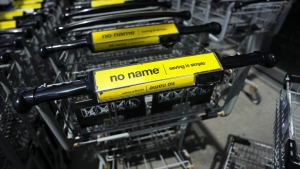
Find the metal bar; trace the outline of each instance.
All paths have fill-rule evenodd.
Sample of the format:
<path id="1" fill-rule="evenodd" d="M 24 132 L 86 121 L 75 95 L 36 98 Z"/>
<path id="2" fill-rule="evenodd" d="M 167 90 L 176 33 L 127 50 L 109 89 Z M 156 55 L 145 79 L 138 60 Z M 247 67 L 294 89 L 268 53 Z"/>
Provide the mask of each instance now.
<path id="1" fill-rule="evenodd" d="M 47 103 L 43 103 L 36 106 L 36 108 L 49 127 L 52 132 L 55 136 L 60 144 L 64 149 L 64 150 L 69 151 L 73 148 L 72 147 L 70 143 L 68 143 L 68 141 L 64 133 L 62 132 L 61 127 L 56 120 L 51 111 L 48 107 Z"/>

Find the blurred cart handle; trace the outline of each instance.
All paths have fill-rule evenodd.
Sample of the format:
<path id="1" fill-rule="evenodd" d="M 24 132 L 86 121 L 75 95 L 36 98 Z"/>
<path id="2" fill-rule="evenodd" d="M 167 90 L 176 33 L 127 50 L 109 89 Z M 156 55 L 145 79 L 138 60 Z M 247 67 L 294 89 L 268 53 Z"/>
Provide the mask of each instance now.
<path id="1" fill-rule="evenodd" d="M 127 48 L 135 47 L 139 46 L 154 45 L 159 44 L 167 46 L 171 46 L 179 41 L 179 35 L 193 34 L 198 33 L 207 33 L 220 34 L 222 27 L 217 23 L 213 22 L 208 24 L 193 26 L 178 26 L 174 24 L 162 24 L 154 25 L 139 27 L 120 29 L 105 31 L 93 32 L 87 35 L 85 39 L 75 41 L 65 42 L 57 44 L 47 44 L 40 47 L 39 53 L 42 58 L 48 58 L 50 54 L 61 51 L 82 48 L 86 47 L 90 49 L 91 52 L 96 52 Z M 133 41 L 136 39 L 143 41 L 143 43 L 118 47 L 110 47 L 101 44 L 110 43 L 115 43 L 113 44 L 121 43 L 125 41 Z M 113 41 L 109 41 L 111 37 L 106 38 L 104 34 L 115 35 L 115 34 L 128 33 L 134 33 L 134 35 L 129 34 L 125 40 L 124 38 L 116 39 L 116 37 Z M 154 33 L 145 32 L 145 30 L 153 31 L 153 29 L 158 30 Z M 143 30 L 145 33 L 139 33 L 139 35 L 135 32 L 141 32 L 138 30 Z M 148 38 L 152 40 L 144 40 Z M 160 29 L 163 28 L 163 30 Z"/>
<path id="2" fill-rule="evenodd" d="M 92 18 L 81 21 L 71 23 L 63 26 L 59 26 L 55 28 L 54 27 L 54 32 L 58 35 L 67 31 L 69 31 L 78 28 L 105 23 L 119 21 L 124 21 L 138 19 L 158 18 L 164 17 L 168 17 L 181 18 L 187 20 L 191 18 L 191 13 L 188 11 L 182 11 L 180 12 L 141 12 L 126 14 L 121 14 L 110 16 Z"/>
<path id="3" fill-rule="evenodd" d="M 152 7 L 154 6 L 159 7 L 170 8 L 172 5 L 172 3 L 168 1 L 169 2 L 155 2 L 147 1 L 145 2 L 137 2 L 127 3 L 115 5 L 98 7 L 94 8 L 83 9 L 78 11 L 65 13 L 61 15 L 62 20 L 66 20 L 72 17 L 77 16 L 89 14 L 102 13 L 107 12 L 124 10 L 140 8 L 148 7 Z"/>

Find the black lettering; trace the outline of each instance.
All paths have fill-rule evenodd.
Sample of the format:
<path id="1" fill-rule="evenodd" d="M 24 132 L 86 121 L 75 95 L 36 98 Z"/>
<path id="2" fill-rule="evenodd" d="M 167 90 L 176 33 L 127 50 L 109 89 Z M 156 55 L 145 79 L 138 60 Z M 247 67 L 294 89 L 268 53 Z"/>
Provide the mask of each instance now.
<path id="1" fill-rule="evenodd" d="M 154 68 L 153 71 L 154 74 L 159 74 L 159 69 L 158 68 Z"/>
<path id="2" fill-rule="evenodd" d="M 130 72 L 129 74 L 128 72 L 128 78 L 131 79 L 131 77 L 136 78 L 135 77 L 135 76 L 134 72 Z M 133 76 L 131 76 L 131 75 L 132 75 Z"/>
<path id="3" fill-rule="evenodd" d="M 105 34 L 107 35 L 102 35 L 102 37 L 103 39 L 107 38 L 111 38 L 113 36 L 110 34 Z"/>
<path id="4" fill-rule="evenodd" d="M 135 77 L 142 77 L 144 75 L 140 72 L 142 71 L 138 71 L 135 73 Z"/>
<path id="5" fill-rule="evenodd" d="M 117 81 L 117 76 L 113 75 L 115 76 L 110 76 L 110 80 L 111 82 L 116 81 Z"/>
<path id="6" fill-rule="evenodd" d="M 125 76 L 123 74 L 119 74 L 118 76 L 118 80 L 124 80 Z"/>

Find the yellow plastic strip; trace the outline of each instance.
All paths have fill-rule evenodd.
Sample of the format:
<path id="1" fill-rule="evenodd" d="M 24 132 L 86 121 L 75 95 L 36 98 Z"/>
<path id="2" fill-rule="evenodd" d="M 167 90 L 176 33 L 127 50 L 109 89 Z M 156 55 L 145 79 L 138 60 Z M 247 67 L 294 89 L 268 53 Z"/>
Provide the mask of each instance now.
<path id="1" fill-rule="evenodd" d="M 113 49 L 131 46 L 139 46 L 153 44 L 158 44 L 159 42 L 159 37 L 163 35 L 176 34 L 178 34 L 178 30 L 175 24 L 171 23 L 172 24 L 165 24 L 146 26 L 120 29 L 112 30 L 97 32 L 92 33 L 92 39 L 94 46 L 95 51 L 100 51 Z"/>
<path id="2" fill-rule="evenodd" d="M 12 4 L 14 6 L 22 5 L 31 4 L 35 4 L 43 2 L 42 0 L 33 0 L 31 1 L 13 1 Z"/>
<path id="3" fill-rule="evenodd" d="M 15 16 L 16 17 L 21 16 L 23 15 L 23 11 L 13 11 L 11 12 L 1 12 L 0 15 L 0 20 L 2 21 L 13 20 Z"/>
<path id="4" fill-rule="evenodd" d="M 38 9 L 42 8 L 42 4 L 40 3 L 34 3 L 36 4 L 31 4 L 17 5 L 14 6 L 14 9 Z"/>
<path id="5" fill-rule="evenodd" d="M 0 23 L 0 28 L 1 30 L 5 29 L 16 28 L 16 21 L 3 21 L 1 22 Z"/>
<path id="6" fill-rule="evenodd" d="M 103 0 L 101 1 L 91 1 L 91 7 L 94 8 L 104 6 L 112 5 L 121 4 L 125 3 L 125 0 Z"/>
<path id="7" fill-rule="evenodd" d="M 94 73 L 95 85 L 97 89 L 96 91 L 98 94 L 99 101 L 104 101 L 137 94 L 153 92 L 153 91 L 171 89 L 180 87 L 185 86 L 189 86 L 194 84 L 194 75 L 200 73 L 218 70 L 221 70 L 222 68 L 217 58 L 214 53 L 205 53 L 207 54 L 202 54 L 178 58 L 135 65 L 112 69 L 106 70 L 97 71 Z M 156 86 L 162 85 L 163 87 L 150 87 L 152 86 Z M 175 85 L 169 85 L 169 83 L 173 84 Z"/>

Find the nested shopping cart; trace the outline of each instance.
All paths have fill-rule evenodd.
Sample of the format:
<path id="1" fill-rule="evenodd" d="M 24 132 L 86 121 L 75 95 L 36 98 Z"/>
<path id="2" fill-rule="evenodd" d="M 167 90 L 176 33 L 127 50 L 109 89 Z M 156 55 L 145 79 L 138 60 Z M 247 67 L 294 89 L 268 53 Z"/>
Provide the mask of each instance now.
<path id="1" fill-rule="evenodd" d="M 273 164 L 272 155 L 274 149 L 272 145 L 270 145 L 260 142 L 253 140 L 237 137 L 238 136 L 229 135 L 227 145 L 226 159 L 225 159 L 223 167 L 225 169 L 246 169 L 244 168 L 251 169 L 269 169 L 273 168 Z"/>
<path id="2" fill-rule="evenodd" d="M 300 85 L 300 78 L 298 75 L 286 74 L 284 81 L 284 89 L 281 89 L 280 96 L 277 100 L 276 105 L 276 110 L 274 128 L 274 144 L 275 148 L 274 153 L 274 168 L 280 168 L 292 169 L 299 168 L 300 165 L 299 160 L 299 139 L 298 135 L 299 131 L 299 120 L 300 88 L 299 83 Z"/>
<path id="3" fill-rule="evenodd" d="M 222 79 L 224 69 L 240 67 L 256 63 L 271 67 L 276 63 L 276 58 L 270 53 L 261 51 L 246 55 L 219 58 L 213 53 L 201 54 L 169 59 L 156 60 L 126 66 L 102 69 L 88 72 L 88 79 L 58 84 L 46 85 L 37 88 L 22 90 L 14 100 L 14 105 L 17 111 L 21 113 L 35 105 L 40 104 L 36 108 L 62 146 L 67 150 L 80 146 L 94 143 L 97 147 L 100 155 L 101 166 L 106 166 L 113 163 L 117 158 L 128 160 L 132 157 L 139 156 L 145 156 L 151 152 L 168 148 L 182 151 L 182 142 L 185 130 L 187 124 L 195 121 L 208 119 L 229 114 L 233 106 L 238 93 L 238 85 L 232 87 L 235 91 L 231 93 L 227 99 L 223 108 L 214 107 L 210 107 L 205 104 L 210 102 L 213 90 L 215 84 Z M 212 68 L 195 76 L 192 72 L 191 77 L 195 77 L 197 85 L 185 86 L 172 88 L 155 92 L 137 94 L 141 91 L 139 87 L 143 83 L 123 88 L 127 91 L 119 91 L 112 95 L 115 99 L 97 103 L 97 96 L 104 100 L 111 95 L 96 94 L 94 84 L 99 82 L 106 77 L 99 76 L 99 81 L 95 81 L 91 80 L 97 72 L 104 75 L 113 75 L 110 73 L 105 73 L 105 71 L 110 71 L 118 73 L 125 73 L 138 67 L 142 68 L 150 65 L 157 66 L 161 63 L 176 63 L 176 65 L 169 67 L 167 74 L 171 70 L 179 69 L 178 63 L 185 65 L 185 59 L 191 60 L 191 65 L 198 66 L 210 65 L 211 62 L 222 67 L 216 69 Z M 191 164 L 180 157 L 180 162 L 177 164 L 188 166 Z M 122 76 L 108 76 L 108 78 L 115 81 L 122 79 Z M 237 82 L 247 75 L 241 72 L 236 80 Z M 154 86 L 156 87 L 164 81 L 166 77 L 162 77 L 162 81 Z M 154 68 L 151 74 L 160 71 Z M 117 98 L 117 95 L 125 95 L 126 97 Z M 186 81 L 180 79 L 178 83 Z M 249 58 L 252 62 L 246 62 Z M 131 77 L 135 76 L 129 72 Z M 180 73 L 185 71 L 179 70 Z M 132 95 L 131 92 L 136 93 Z"/>

